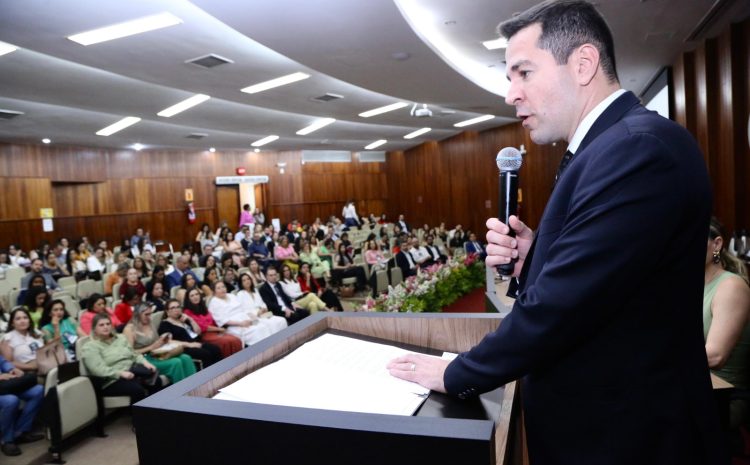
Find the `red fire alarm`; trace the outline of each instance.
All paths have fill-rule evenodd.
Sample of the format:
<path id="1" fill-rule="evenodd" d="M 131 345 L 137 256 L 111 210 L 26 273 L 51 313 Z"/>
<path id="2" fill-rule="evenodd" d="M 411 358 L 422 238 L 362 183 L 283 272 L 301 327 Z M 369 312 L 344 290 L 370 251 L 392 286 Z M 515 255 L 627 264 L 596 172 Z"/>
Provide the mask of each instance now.
<path id="1" fill-rule="evenodd" d="M 245 175 L 246 171 L 247 170 L 243 167 L 239 167 L 235 169 L 237 170 L 236 171 L 237 175 L 241 175 L 239 176 Z"/>

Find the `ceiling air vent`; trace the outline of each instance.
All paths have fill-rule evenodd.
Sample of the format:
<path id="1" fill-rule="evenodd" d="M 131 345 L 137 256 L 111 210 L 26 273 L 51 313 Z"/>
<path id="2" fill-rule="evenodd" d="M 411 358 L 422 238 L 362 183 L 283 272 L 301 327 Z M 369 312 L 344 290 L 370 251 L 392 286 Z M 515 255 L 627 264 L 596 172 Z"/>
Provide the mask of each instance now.
<path id="1" fill-rule="evenodd" d="M 328 93 L 325 94 L 321 96 L 315 97 L 312 100 L 323 102 L 327 102 L 343 98 L 343 96 L 338 94 Z"/>
<path id="2" fill-rule="evenodd" d="M 185 137 L 189 139 L 199 140 L 204 138 L 208 136 L 208 134 L 204 133 L 192 133 Z"/>
<path id="3" fill-rule="evenodd" d="M 233 63 L 233 61 L 215 54 L 207 55 L 192 59 L 186 61 L 186 63 L 193 64 L 205 68 L 211 68 L 225 64 Z"/>
<path id="4" fill-rule="evenodd" d="M 15 111 L 10 110 L 0 109 L 0 120 L 9 120 L 24 114 L 23 112 Z"/>

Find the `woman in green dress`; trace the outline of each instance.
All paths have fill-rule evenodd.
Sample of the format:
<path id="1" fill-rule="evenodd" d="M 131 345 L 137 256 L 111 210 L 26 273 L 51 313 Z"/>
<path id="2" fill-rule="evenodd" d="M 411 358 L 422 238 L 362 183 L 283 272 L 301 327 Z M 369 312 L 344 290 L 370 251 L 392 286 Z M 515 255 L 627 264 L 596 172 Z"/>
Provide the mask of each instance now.
<path id="1" fill-rule="evenodd" d="M 320 256 L 315 252 L 313 252 L 309 242 L 305 241 L 302 246 L 302 249 L 299 255 L 302 262 L 310 264 L 310 270 L 315 277 L 323 277 L 327 280 L 330 280 L 331 274 L 331 264 L 327 261 L 322 260 Z"/>
<path id="2" fill-rule="evenodd" d="M 171 333 L 165 333 L 160 336 L 152 322 L 153 306 L 146 303 L 140 303 L 134 309 L 133 316 L 128 324 L 124 327 L 123 333 L 136 353 L 144 355 L 147 361 L 154 365 L 159 371 L 175 383 L 195 373 L 196 369 L 190 356 L 182 353 L 165 359 L 153 354 L 171 342 Z"/>

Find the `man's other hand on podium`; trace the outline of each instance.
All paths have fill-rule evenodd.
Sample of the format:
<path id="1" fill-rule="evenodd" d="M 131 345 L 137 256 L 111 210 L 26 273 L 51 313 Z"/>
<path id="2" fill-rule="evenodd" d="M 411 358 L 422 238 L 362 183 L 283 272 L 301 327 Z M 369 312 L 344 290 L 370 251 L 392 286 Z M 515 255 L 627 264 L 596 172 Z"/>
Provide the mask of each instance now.
<path id="1" fill-rule="evenodd" d="M 420 354 L 408 354 L 391 360 L 388 364 L 387 368 L 392 376 L 420 384 L 422 386 L 431 390 L 443 393 L 446 392 L 443 380 L 445 370 L 450 361 L 436 357 Z"/>

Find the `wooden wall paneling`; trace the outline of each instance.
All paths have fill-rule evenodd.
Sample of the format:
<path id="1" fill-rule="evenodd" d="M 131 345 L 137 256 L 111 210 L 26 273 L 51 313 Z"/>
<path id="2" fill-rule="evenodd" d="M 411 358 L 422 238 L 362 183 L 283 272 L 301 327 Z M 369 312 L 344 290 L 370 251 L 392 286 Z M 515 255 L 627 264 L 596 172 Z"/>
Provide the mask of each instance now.
<path id="1" fill-rule="evenodd" d="M 50 182 L 45 178 L 0 178 L 0 191 L 2 194 L 0 202 L 0 219 L 4 220 L 40 218 L 39 208 L 53 208 L 53 201 Z"/>
<path id="2" fill-rule="evenodd" d="M 40 148 L 46 153 L 44 165 L 45 169 L 45 176 L 56 182 L 100 182 L 105 180 L 107 175 L 106 171 L 107 159 L 106 151 L 95 149 L 76 147 L 52 147 L 44 146 Z"/>
<path id="3" fill-rule="evenodd" d="M 672 85 L 675 114 L 674 112 L 673 119 L 694 134 L 697 134 L 696 121 L 696 108 L 697 104 L 696 100 L 695 65 L 695 52 L 686 52 L 681 55 L 673 67 L 673 87 Z"/>
<path id="4" fill-rule="evenodd" d="M 735 99 L 740 117 L 740 123 L 737 129 L 739 135 L 738 152 L 737 181 L 738 190 L 735 202 L 737 209 L 737 228 L 750 229 L 750 189 L 746 186 L 750 185 L 750 138 L 748 126 L 750 122 L 750 18 L 740 25 L 737 39 L 734 43 L 736 48 L 733 48 L 739 58 L 737 67 L 740 71 L 739 84 L 740 95 Z"/>
<path id="5" fill-rule="evenodd" d="M 54 212 L 56 217 L 61 217 L 95 215 L 97 211 L 96 197 L 97 185 L 93 183 L 52 183 L 53 204 Z"/>
<path id="6" fill-rule="evenodd" d="M 733 230 L 736 224 L 735 207 L 735 157 L 736 129 L 739 122 L 733 110 L 734 102 L 734 79 L 736 72 L 732 51 L 732 30 L 728 29 L 716 39 L 716 72 L 717 80 L 708 84 L 716 89 L 716 113 L 718 117 L 714 125 L 711 129 L 711 134 L 716 137 L 715 150 L 711 155 L 712 162 L 711 166 L 715 179 L 720 180 L 714 184 L 714 211 L 729 230 Z"/>

